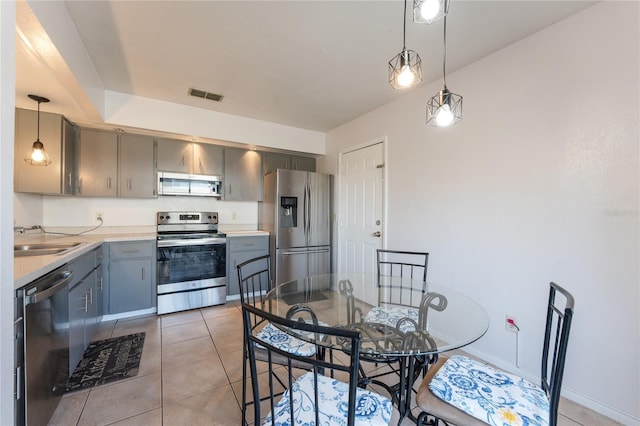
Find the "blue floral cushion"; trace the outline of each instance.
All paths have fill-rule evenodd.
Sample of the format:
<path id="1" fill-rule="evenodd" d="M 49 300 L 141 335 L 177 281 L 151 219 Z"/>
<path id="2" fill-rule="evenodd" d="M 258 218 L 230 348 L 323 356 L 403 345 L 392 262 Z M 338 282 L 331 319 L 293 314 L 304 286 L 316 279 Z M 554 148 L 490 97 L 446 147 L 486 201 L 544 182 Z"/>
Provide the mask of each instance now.
<path id="1" fill-rule="evenodd" d="M 293 394 L 294 416 L 294 425 L 315 425 L 314 394 L 314 375 L 311 371 L 298 378 L 282 397 L 274 407 L 275 425 L 291 426 L 290 409 L 289 405 Z M 318 374 L 317 378 L 319 411 L 319 419 L 320 425 L 346 425 L 347 421 L 348 399 L 348 385 L 338 380 Z M 392 405 L 390 400 L 373 392 L 358 388 L 356 395 L 356 402 L 355 425 L 389 425 L 392 409 Z M 262 424 L 266 426 L 271 426 L 271 412 Z"/>
<path id="2" fill-rule="evenodd" d="M 438 397 L 468 414 L 491 425 L 500 426 L 523 425 L 539 426 L 548 425 L 549 405 L 546 395 L 542 388 L 522 378 L 497 369 L 463 356 L 457 355 L 449 358 L 435 375 L 429 384 L 430 391 Z"/>
<path id="3" fill-rule="evenodd" d="M 264 341 L 277 348 L 301 356 L 313 356 L 316 352 L 316 347 L 314 344 L 304 341 L 289 334 L 279 329 L 269 322 L 265 327 L 256 334 L 259 339 Z"/>
<path id="4" fill-rule="evenodd" d="M 408 318 L 418 323 L 419 312 L 418 309 L 408 307 L 386 306 L 384 307 L 373 307 L 365 316 L 364 321 L 368 323 L 375 323 L 387 325 L 395 328 L 400 320 Z M 407 321 L 400 324 L 400 331 L 404 333 L 415 330 L 415 325 L 411 322 Z"/>

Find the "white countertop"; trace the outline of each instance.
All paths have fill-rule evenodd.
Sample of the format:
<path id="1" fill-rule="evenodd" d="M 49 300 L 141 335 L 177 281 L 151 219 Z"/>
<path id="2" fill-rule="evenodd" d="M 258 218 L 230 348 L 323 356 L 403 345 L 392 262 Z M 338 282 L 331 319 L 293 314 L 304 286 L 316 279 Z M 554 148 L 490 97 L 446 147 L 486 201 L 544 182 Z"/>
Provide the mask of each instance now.
<path id="1" fill-rule="evenodd" d="M 156 233 L 142 233 L 140 234 L 97 234 L 93 235 L 87 234 L 74 236 L 66 235 L 48 235 L 44 234 L 34 235 L 18 238 L 13 242 L 16 244 L 70 242 L 78 242 L 83 243 L 76 248 L 60 255 L 52 255 L 30 256 L 14 257 L 14 290 L 22 287 L 34 280 L 67 263 L 79 256 L 90 251 L 105 242 L 116 242 L 138 240 L 156 240 Z"/>
<path id="2" fill-rule="evenodd" d="M 125 232 L 117 232 L 112 233 L 96 234 L 68 235 L 34 234 L 20 235 L 16 236 L 14 244 L 69 242 L 81 242 L 80 246 L 61 255 L 49 255 L 14 257 L 14 290 L 22 287 L 34 280 L 67 263 L 79 256 L 97 247 L 102 243 L 143 240 L 156 240 L 156 232 L 129 233 Z M 229 238 L 245 236 L 268 236 L 270 232 L 256 230 L 224 231 Z"/>

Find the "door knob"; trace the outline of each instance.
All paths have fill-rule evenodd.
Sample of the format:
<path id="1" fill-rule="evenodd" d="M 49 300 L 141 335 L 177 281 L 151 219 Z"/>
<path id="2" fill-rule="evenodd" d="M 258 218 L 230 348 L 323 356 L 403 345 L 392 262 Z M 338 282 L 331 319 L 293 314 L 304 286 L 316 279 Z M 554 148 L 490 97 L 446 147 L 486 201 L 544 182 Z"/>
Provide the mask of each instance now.
<path id="1" fill-rule="evenodd" d="M 381 235 L 380 231 L 377 231 L 372 234 L 375 237 L 380 237 Z"/>

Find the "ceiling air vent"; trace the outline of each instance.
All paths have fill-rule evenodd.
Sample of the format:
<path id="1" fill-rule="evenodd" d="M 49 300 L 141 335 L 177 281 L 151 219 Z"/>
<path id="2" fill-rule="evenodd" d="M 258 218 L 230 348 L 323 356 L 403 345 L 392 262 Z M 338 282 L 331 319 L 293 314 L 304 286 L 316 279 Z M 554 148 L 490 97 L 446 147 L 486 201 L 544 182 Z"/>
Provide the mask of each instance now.
<path id="1" fill-rule="evenodd" d="M 223 97 L 222 95 L 212 93 L 192 88 L 192 89 L 189 90 L 189 94 L 192 96 L 206 99 L 218 102 L 222 101 Z"/>

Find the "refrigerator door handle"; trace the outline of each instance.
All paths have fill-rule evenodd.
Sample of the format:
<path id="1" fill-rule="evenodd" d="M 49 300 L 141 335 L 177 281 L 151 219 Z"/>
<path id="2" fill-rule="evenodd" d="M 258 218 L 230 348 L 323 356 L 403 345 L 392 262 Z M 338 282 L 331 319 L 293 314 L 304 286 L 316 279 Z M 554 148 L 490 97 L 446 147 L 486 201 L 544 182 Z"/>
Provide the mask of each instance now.
<path id="1" fill-rule="evenodd" d="M 284 256 L 297 255 L 303 255 L 319 253 L 324 253 L 329 252 L 329 249 L 321 249 L 319 250 L 299 251 L 290 252 L 286 251 L 284 251 L 280 254 Z"/>
<path id="2" fill-rule="evenodd" d="M 312 205 L 311 198 L 311 188 L 310 184 L 307 184 L 307 201 L 308 205 L 307 212 L 308 216 L 307 221 L 307 228 L 308 226 L 307 234 L 311 234 L 311 209 Z"/>

